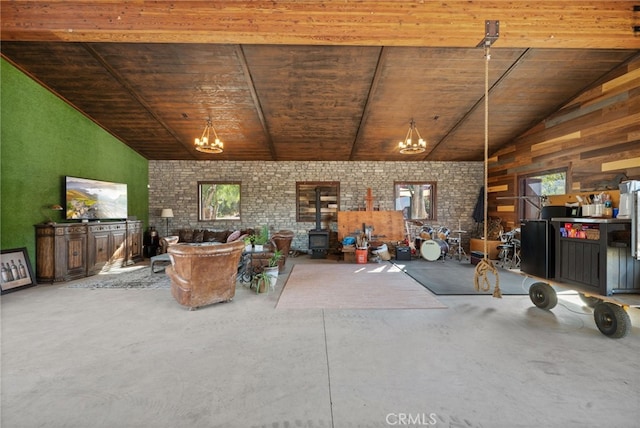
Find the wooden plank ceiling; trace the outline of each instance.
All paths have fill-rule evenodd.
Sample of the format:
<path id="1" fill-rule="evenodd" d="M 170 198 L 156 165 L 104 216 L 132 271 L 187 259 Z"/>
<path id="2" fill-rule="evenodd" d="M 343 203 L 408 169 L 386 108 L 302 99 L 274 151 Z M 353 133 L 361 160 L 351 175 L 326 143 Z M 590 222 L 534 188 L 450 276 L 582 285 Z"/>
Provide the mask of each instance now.
<path id="1" fill-rule="evenodd" d="M 633 29 L 640 24 L 640 5 L 633 2 L 415 1 L 250 1 L 117 2 L 113 1 L 48 2 L 2 1 L 1 55 L 54 92 L 147 159 L 205 160 L 350 161 L 410 161 L 429 160 L 476 161 L 484 159 L 484 118 L 485 64 L 489 64 L 489 153 L 495 152 L 630 58 L 640 54 L 640 35 Z M 193 140 L 200 135 L 209 117 L 226 147 L 222 154 L 204 154 L 194 150 Z M 396 144 L 405 136 L 412 118 L 428 143 L 427 152 L 417 155 L 400 155 Z M 499 39 L 492 43 L 489 62 L 481 45 L 485 34 L 485 20 L 500 21 Z"/>

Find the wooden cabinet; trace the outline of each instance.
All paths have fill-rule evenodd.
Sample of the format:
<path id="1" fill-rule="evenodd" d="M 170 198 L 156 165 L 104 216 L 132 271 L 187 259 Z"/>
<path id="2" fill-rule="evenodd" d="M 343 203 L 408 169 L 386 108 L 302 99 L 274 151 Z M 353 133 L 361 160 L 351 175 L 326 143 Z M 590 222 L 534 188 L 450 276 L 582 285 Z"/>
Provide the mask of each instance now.
<path id="1" fill-rule="evenodd" d="M 631 255 L 631 221 L 627 219 L 564 218 L 554 219 L 556 234 L 555 242 L 556 246 L 556 278 L 561 281 L 580 286 L 585 289 L 607 296 L 617 293 L 636 293 L 640 291 L 640 261 L 634 259 Z"/>
<path id="2" fill-rule="evenodd" d="M 86 276 L 87 266 L 87 228 L 81 225 L 65 224 L 58 225 L 36 225 L 36 278 L 38 282 L 44 282 L 65 281 Z"/>
<path id="3" fill-rule="evenodd" d="M 38 282 L 51 282 L 66 281 L 96 274 L 115 266 L 120 266 L 142 260 L 142 225 L 140 221 L 118 222 L 58 224 L 44 224 L 36 225 L 36 278 Z"/>

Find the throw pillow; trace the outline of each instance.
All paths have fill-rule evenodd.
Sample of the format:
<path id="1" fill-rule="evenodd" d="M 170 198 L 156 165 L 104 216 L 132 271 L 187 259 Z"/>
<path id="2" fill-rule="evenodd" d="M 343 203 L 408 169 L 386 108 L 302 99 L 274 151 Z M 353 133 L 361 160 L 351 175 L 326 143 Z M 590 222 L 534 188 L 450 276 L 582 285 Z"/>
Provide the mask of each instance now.
<path id="1" fill-rule="evenodd" d="M 225 230 L 223 231 L 218 231 L 214 232 L 215 236 L 215 241 L 223 243 L 228 241 L 227 240 L 227 239 L 230 233 L 229 231 Z"/>
<path id="2" fill-rule="evenodd" d="M 202 230 L 194 230 L 192 240 L 193 243 L 202 243 L 203 241 L 204 231 Z"/>
<path id="3" fill-rule="evenodd" d="M 216 239 L 217 232 L 209 231 L 210 230 L 205 230 L 203 236 L 203 242 L 214 242 L 216 241 L 221 242 Z"/>
<path id="4" fill-rule="evenodd" d="M 227 239 L 227 242 L 232 242 L 236 240 L 241 236 L 241 232 L 238 230 L 236 230 L 229 235 Z"/>
<path id="5" fill-rule="evenodd" d="M 191 230 L 183 229 L 179 231 L 179 242 L 183 242 L 190 243 L 192 242 L 193 235 L 193 231 Z"/>

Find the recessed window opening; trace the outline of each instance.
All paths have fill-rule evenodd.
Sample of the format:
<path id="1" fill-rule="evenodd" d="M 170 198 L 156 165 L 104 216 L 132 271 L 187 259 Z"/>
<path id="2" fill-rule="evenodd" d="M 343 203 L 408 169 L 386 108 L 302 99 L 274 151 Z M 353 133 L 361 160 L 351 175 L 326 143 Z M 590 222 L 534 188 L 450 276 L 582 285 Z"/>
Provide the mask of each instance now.
<path id="1" fill-rule="evenodd" d="M 542 173 L 537 173 L 534 175 L 524 176 L 520 178 L 520 194 L 523 198 L 520 198 L 519 208 L 520 218 L 524 220 L 534 220 L 540 218 L 540 213 L 543 201 L 549 196 L 558 195 L 562 195 L 567 193 L 566 174 L 566 169 L 561 169 Z"/>

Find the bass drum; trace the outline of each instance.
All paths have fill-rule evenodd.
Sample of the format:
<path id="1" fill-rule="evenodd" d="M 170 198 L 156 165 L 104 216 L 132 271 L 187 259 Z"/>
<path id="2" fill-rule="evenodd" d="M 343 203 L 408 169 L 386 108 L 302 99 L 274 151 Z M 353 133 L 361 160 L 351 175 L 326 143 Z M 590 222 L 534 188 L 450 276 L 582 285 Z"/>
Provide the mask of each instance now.
<path id="1" fill-rule="evenodd" d="M 449 250 L 448 244 L 444 241 L 440 239 L 434 239 L 432 240 L 428 240 L 423 242 L 420 250 L 423 258 L 429 261 L 436 261 L 442 256 L 447 254 Z"/>

